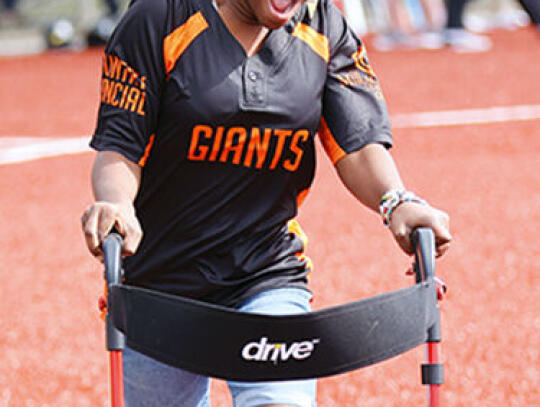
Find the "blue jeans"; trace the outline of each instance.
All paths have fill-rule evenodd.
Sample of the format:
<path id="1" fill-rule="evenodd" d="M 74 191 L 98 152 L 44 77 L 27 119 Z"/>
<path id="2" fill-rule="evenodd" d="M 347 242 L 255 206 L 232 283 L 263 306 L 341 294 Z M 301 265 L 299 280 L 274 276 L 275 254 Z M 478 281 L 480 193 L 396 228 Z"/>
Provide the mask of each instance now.
<path id="1" fill-rule="evenodd" d="M 124 351 L 124 376 L 126 407 L 209 407 L 209 378 L 166 365 L 126 347 Z M 234 407 L 249 407 L 262 406 L 268 404 L 286 404 L 301 407 L 316 407 L 316 379 L 304 380 L 244 383 L 229 381 L 228 385 L 234 402 Z M 247 300 L 240 306 L 239 310 L 252 313 L 280 315 L 310 312 L 310 304 L 311 294 L 305 290 L 294 288 L 282 288 L 267 291 L 259 294 Z"/>

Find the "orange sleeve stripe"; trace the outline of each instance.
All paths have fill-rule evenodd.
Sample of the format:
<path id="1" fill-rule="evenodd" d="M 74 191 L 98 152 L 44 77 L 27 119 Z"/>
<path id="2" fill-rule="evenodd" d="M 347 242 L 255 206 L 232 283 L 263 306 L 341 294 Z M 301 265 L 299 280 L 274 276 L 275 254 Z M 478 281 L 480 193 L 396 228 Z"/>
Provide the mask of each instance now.
<path id="1" fill-rule="evenodd" d="M 163 48 L 166 73 L 169 74 L 174 67 L 177 61 L 186 49 L 201 32 L 208 28 L 208 24 L 201 12 L 199 11 L 188 19 L 184 24 L 177 28 L 164 39 Z"/>
<path id="2" fill-rule="evenodd" d="M 310 257 L 306 256 L 306 255 L 302 253 L 300 254 L 296 254 L 297 257 L 299 261 L 306 261 L 306 267 L 309 271 L 309 273 L 305 276 L 308 277 L 309 277 L 311 273 L 312 270 L 313 272 L 313 263 Z"/>
<path id="3" fill-rule="evenodd" d="M 339 145 L 335 139 L 327 125 L 327 124 L 323 117 L 321 117 L 321 121 L 319 127 L 319 136 L 326 152 L 334 165 L 347 154 Z"/>
<path id="4" fill-rule="evenodd" d="M 155 134 L 152 134 L 150 137 L 149 141 L 145 148 L 145 151 L 143 157 L 139 160 L 138 164 L 140 167 L 144 167 L 149 156 L 154 142 L 155 136 Z"/>
<path id="5" fill-rule="evenodd" d="M 308 188 L 303 190 L 297 195 L 297 208 L 299 208 L 302 204 L 309 193 L 310 189 Z"/>
<path id="6" fill-rule="evenodd" d="M 296 219 L 290 219 L 287 224 L 289 232 L 294 234 L 298 236 L 301 240 L 302 241 L 304 250 L 307 248 L 308 240 L 307 236 L 301 228 L 300 225 Z"/>
<path id="7" fill-rule="evenodd" d="M 330 46 L 328 38 L 307 25 L 302 23 L 298 23 L 293 30 L 292 35 L 295 36 L 303 41 L 316 53 L 326 62 L 328 63 L 330 55 Z"/>
<path id="8" fill-rule="evenodd" d="M 297 220 L 294 219 L 289 220 L 287 225 L 288 227 L 289 233 L 292 233 L 296 235 L 301 239 L 303 246 L 303 250 L 306 250 L 308 244 L 308 240 L 307 236 L 301 228 Z M 311 271 L 313 270 L 313 264 L 310 258 L 301 251 L 295 254 L 299 261 L 306 261 L 306 268 Z M 305 190 L 301 192 L 308 191 L 309 190 Z"/>

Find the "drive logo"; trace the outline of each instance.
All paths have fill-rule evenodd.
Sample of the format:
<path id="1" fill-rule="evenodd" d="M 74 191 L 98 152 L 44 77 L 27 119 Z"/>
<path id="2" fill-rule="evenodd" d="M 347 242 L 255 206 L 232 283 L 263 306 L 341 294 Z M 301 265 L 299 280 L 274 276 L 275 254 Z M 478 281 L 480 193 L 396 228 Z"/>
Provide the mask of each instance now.
<path id="1" fill-rule="evenodd" d="M 294 342 L 288 346 L 286 343 L 269 343 L 267 337 L 263 337 L 257 342 L 251 342 L 246 344 L 242 350 L 242 358 L 248 361 L 258 361 L 265 362 L 270 361 L 276 364 L 280 361 L 284 362 L 292 358 L 298 360 L 302 360 L 310 357 L 311 356 L 316 344 L 320 343 L 320 339 L 315 339 L 298 342 Z"/>

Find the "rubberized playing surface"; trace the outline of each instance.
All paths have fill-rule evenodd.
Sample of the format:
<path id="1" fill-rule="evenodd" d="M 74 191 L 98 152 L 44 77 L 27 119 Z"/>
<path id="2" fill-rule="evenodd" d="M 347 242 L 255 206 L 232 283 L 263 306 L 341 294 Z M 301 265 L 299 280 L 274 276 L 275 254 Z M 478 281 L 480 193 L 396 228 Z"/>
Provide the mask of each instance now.
<path id="1" fill-rule="evenodd" d="M 416 128 L 406 125 L 396 129 L 394 153 L 408 187 L 451 214 L 454 243 L 448 254 L 438 262 L 438 275 L 447 281 L 450 291 L 443 303 L 443 351 L 447 378 L 443 393 L 443 405 L 468 407 L 533 406 L 540 400 L 540 251 L 536 240 L 540 224 L 540 114 L 540 68 L 537 57 L 540 53 L 540 38 L 531 30 L 493 33 L 494 49 L 486 54 L 457 55 L 450 51 L 369 53 L 381 81 L 392 114 L 506 107 L 488 123 Z M 107 362 L 102 321 L 98 318 L 97 301 L 103 286 L 101 266 L 86 252 L 78 218 L 90 201 L 89 174 L 93 152 L 12 164 L 0 164 L 0 274 L 2 285 L 0 300 L 0 407 L 65 407 L 106 406 L 108 398 Z M 315 292 L 315 309 L 392 290 L 413 283 L 404 273 L 411 260 L 401 253 L 377 217 L 356 203 L 341 186 L 328 160 L 321 155 L 315 184 L 298 217 L 310 240 L 308 252 L 315 264 L 311 285 Z M 76 54 L 60 53 L 0 60 L 0 155 L 12 146 L 40 141 L 12 137 L 71 138 L 92 133 L 99 96 L 100 50 Z M 353 373 L 320 380 L 319 406 L 425 406 L 426 395 L 419 378 L 419 364 L 425 360 L 423 346 L 400 357 Z M 224 383 L 215 381 L 214 407 L 230 405 Z M 528 120 L 511 120 L 513 108 L 527 104 Z M 471 113 L 457 112 L 457 119 Z M 441 121 L 449 114 L 438 114 Z"/>

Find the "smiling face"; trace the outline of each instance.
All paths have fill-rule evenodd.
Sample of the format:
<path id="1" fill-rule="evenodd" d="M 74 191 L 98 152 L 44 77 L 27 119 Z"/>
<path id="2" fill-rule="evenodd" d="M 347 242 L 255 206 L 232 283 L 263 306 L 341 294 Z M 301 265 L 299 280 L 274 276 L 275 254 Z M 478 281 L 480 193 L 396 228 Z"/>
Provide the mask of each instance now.
<path id="1" fill-rule="evenodd" d="M 255 22 L 270 29 L 276 29 L 284 25 L 294 14 L 305 0 L 235 0 L 239 3 L 238 5 L 245 9 L 246 12 L 250 11 L 254 21 Z"/>

